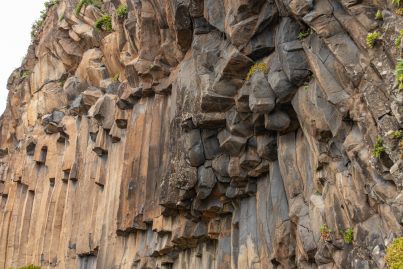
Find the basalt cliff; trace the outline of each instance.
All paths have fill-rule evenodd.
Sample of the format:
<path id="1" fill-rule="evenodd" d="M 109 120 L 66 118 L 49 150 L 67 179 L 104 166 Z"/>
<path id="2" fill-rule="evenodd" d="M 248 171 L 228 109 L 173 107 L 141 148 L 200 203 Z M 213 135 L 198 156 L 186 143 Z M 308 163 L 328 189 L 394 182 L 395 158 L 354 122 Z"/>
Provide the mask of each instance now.
<path id="1" fill-rule="evenodd" d="M 0 269 L 18 268 L 31 264 L 44 268 L 83 269 L 286 269 L 290 268 L 347 269 L 401 268 L 387 265 L 388 246 L 403 234 L 403 62 L 400 58 L 403 21 L 400 1 L 338 0 L 119 0 L 108 1 L 84 0 L 53 0 L 47 4 L 41 20 L 33 28 L 33 41 L 21 66 L 12 73 L 8 81 L 8 106 L 0 120 Z"/>

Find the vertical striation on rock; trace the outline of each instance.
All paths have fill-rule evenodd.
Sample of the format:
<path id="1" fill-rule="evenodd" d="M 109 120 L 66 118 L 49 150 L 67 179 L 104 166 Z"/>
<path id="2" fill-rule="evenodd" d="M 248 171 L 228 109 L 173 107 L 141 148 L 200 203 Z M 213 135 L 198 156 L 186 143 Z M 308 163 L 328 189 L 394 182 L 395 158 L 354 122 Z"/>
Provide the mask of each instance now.
<path id="1" fill-rule="evenodd" d="M 48 3 L 44 21 L 34 33 L 33 41 L 21 66 L 12 73 L 7 84 L 9 92 L 7 109 L 0 118 L 0 269 L 17 268 L 33 263 L 44 268 L 76 269 L 158 268 L 162 269 L 213 268 L 249 269 L 328 268 L 386 268 L 385 251 L 393 239 L 403 236 L 403 96 L 394 70 L 401 53 L 400 41 L 403 22 L 392 3 L 327 0 L 240 0 L 236 1 L 210 0 L 154 0 L 88 1 L 78 10 L 78 0 L 60 0 Z M 369 47 L 366 35 L 375 31 L 382 34 Z M 112 27 L 98 27 L 101 19 Z"/>

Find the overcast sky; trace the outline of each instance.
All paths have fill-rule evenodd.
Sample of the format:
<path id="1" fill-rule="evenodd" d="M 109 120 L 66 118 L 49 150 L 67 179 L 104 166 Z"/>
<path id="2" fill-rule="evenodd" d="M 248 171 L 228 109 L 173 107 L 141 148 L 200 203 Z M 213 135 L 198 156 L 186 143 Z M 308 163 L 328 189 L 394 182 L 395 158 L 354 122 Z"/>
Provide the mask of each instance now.
<path id="1" fill-rule="evenodd" d="M 2 26 L 0 48 L 0 116 L 3 112 L 6 105 L 8 91 L 7 91 L 6 86 L 7 80 L 12 71 L 16 68 L 20 66 L 22 59 L 25 55 L 31 40 L 30 36 L 31 26 L 34 21 L 40 16 L 40 11 L 43 9 L 45 0 L 6 0 L 1 3 L 0 25 Z"/>

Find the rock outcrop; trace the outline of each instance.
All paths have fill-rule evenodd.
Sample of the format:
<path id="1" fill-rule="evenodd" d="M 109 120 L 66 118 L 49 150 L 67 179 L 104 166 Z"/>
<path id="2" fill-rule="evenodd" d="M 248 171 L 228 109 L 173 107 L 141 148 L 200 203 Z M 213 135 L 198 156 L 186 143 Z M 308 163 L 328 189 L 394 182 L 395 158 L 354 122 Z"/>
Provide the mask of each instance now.
<path id="1" fill-rule="evenodd" d="M 48 268 L 80 269 L 155 268 L 167 269 L 208 268 L 257 269 L 318 268 L 386 268 L 385 251 L 390 242 L 403 234 L 403 97 L 394 69 L 401 52 L 400 42 L 403 20 L 395 6 L 388 2 L 320 0 L 314 2 L 305 0 L 172 0 L 166 1 L 144 0 L 85 1 L 81 10 L 77 9 L 78 0 L 60 0 L 49 3 L 45 19 L 35 35 L 22 66 L 13 72 L 8 82 L 8 106 L 0 121 L 0 268 L 16 268 L 30 264 Z M 381 35 L 367 42 L 367 35 L 376 31 Z"/>

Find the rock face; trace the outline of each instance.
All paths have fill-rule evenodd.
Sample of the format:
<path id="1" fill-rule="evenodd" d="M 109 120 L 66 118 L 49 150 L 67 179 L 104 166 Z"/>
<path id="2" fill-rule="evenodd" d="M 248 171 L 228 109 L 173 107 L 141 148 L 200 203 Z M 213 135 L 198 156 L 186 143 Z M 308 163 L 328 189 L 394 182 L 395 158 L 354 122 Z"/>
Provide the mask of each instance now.
<path id="1" fill-rule="evenodd" d="M 204 268 L 260 269 L 315 268 L 385 268 L 385 249 L 393 239 L 403 235 L 402 93 L 395 82 L 394 68 L 401 49 L 394 46 L 403 22 L 387 2 L 278 0 L 229 1 L 219 0 L 177 0 L 163 1 L 145 0 L 105 1 L 99 6 L 84 6 L 78 15 L 74 12 L 77 0 L 60 0 L 49 8 L 43 26 L 34 40 L 22 65 L 10 75 L 8 106 L 0 121 L 0 268 L 17 268 L 32 263 L 42 268 L 87 269 L 150 268 L 173 269 Z M 113 32 L 94 29 L 95 21 L 104 14 L 111 15 Z M 376 30 L 383 40 L 370 49 L 366 43 L 367 34 Z M 116 16 L 118 4 L 128 5 L 128 16 Z M 352 231 L 353 240 L 342 240 L 347 231 Z M 375 20 L 376 10 L 382 11 L 383 21 Z"/>

